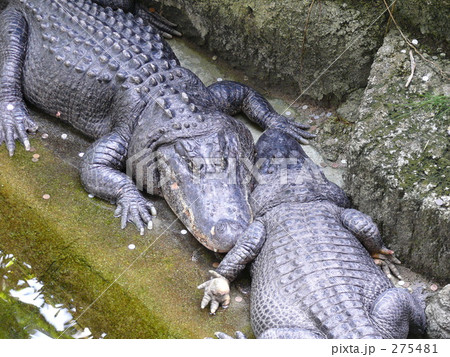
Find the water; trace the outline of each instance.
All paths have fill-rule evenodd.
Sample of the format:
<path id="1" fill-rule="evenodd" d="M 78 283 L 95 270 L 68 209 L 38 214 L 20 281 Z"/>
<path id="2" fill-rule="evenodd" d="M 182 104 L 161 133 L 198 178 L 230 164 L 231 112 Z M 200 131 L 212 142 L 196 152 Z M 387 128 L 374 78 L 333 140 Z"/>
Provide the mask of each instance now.
<path id="1" fill-rule="evenodd" d="M 13 255 L 0 251 L 0 338 L 73 338 L 77 339 L 93 337 L 89 328 L 80 326 L 75 320 L 72 314 L 76 309 L 73 305 L 62 302 L 47 292 L 43 283 L 34 275 L 31 265 L 20 261 Z"/>

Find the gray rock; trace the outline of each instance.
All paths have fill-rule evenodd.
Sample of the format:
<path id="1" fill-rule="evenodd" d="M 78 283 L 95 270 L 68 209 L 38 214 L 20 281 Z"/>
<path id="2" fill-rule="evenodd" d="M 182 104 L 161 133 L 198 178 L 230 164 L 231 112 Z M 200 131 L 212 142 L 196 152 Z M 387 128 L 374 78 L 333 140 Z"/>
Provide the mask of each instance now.
<path id="1" fill-rule="evenodd" d="M 418 34 L 424 35 L 447 44 L 450 42 L 450 31 L 449 27 L 450 7 L 449 1 L 435 0 L 429 0 L 425 1 L 421 0 L 403 0 L 397 2 L 394 12 L 394 16 L 402 27 L 412 31 L 418 32 Z"/>
<path id="2" fill-rule="evenodd" d="M 450 154 L 447 130 L 449 126 L 448 108 L 450 88 L 447 81 L 443 80 L 431 64 L 414 55 L 417 67 L 410 86 L 404 88 L 410 73 L 410 57 L 405 43 L 396 31 L 391 31 L 386 37 L 383 45 L 377 53 L 359 111 L 359 118 L 347 151 L 349 168 L 345 179 L 347 189 L 357 207 L 372 216 L 379 226 L 385 240 L 401 259 L 415 270 L 440 281 L 448 283 L 450 267 L 450 211 L 449 207 L 450 191 Z M 448 73 L 450 61 L 440 58 L 435 64 Z"/>
<path id="3" fill-rule="evenodd" d="M 444 288 L 431 298 L 429 303 L 426 308 L 427 322 L 428 320 L 427 337 L 437 339 L 440 338 L 450 338 L 450 285 L 444 286 Z"/>
<path id="4" fill-rule="evenodd" d="M 359 113 L 359 108 L 364 91 L 362 88 L 351 93 L 345 102 L 337 109 L 337 113 L 342 119 L 351 123 L 355 123 L 357 121 Z"/>
<path id="5" fill-rule="evenodd" d="M 381 44 L 386 26 L 386 14 L 378 18 L 385 11 L 383 2 L 339 1 L 323 0 L 319 2 L 284 0 L 276 2 L 249 0 L 244 1 L 222 0 L 205 0 L 197 1 L 177 0 L 147 1 L 164 5 L 155 7 L 171 20 L 178 23 L 186 37 L 200 44 L 204 44 L 220 58 L 237 67 L 246 71 L 249 76 L 281 87 L 297 95 L 314 83 L 305 94 L 316 99 L 335 99 L 339 101 L 349 92 L 355 89 L 365 87 L 374 54 Z"/>

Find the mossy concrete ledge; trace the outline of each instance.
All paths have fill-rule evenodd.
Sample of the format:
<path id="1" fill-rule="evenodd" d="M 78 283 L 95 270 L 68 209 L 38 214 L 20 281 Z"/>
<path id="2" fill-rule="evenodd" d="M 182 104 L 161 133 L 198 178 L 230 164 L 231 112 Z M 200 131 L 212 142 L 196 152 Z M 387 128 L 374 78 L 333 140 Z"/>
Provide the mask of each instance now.
<path id="1" fill-rule="evenodd" d="M 184 36 L 216 53 L 218 57 L 244 71 L 252 78 L 265 81 L 266 85 L 280 87 L 294 95 L 298 95 L 308 88 L 306 95 L 315 99 L 340 100 L 353 90 L 365 87 L 374 55 L 381 44 L 386 26 L 385 6 L 382 1 L 331 1 L 325 0 L 317 1 L 303 0 L 261 1 L 253 0 L 239 1 L 227 0 L 223 1 L 213 0 L 188 1 L 184 0 L 142 1 L 150 6 L 153 5 L 166 17 L 178 24 Z"/>
<path id="2" fill-rule="evenodd" d="M 180 233 L 184 228 L 161 199 L 156 201 L 156 206 L 159 211 L 154 230 L 142 237 L 133 225 L 121 231 L 119 219 L 113 218 L 114 206 L 95 198 L 90 198 L 81 185 L 78 173 L 79 153 L 85 150 L 90 143 L 69 129 L 55 122 L 48 122 L 33 113 L 41 128 L 40 134 L 31 139 L 35 152 L 26 152 L 21 145 L 14 156 L 10 159 L 3 144 L 0 148 L 0 250 L 14 255 L 20 260 L 30 263 L 37 277 L 53 295 L 76 306 L 75 318 L 79 318 L 79 323 L 90 328 L 95 338 L 106 332 L 108 338 L 196 338 L 213 337 L 216 330 L 231 333 L 237 329 L 242 329 L 251 335 L 247 298 L 241 303 L 235 303 L 227 310 L 213 317 L 199 307 L 203 292 L 195 288 L 208 278 L 208 272 L 216 258 L 213 253 L 206 250 L 191 235 Z M 61 139 L 61 133 L 68 133 L 68 140 Z M 37 153 L 40 157 L 36 163 L 31 160 Z M 42 133 L 49 133 L 48 139 L 41 139 Z M 134 244 L 137 249 L 129 250 L 129 244 Z M 44 199 L 43 195 L 50 195 L 49 199 Z"/>
<path id="3" fill-rule="evenodd" d="M 359 116 L 348 149 L 348 172 L 345 179 L 347 189 L 359 209 L 373 217 L 380 227 L 384 239 L 403 261 L 415 271 L 448 284 L 450 277 L 450 121 L 449 115 L 450 99 L 450 87 L 448 83 L 449 61 L 442 57 L 428 56 L 420 43 L 416 45 L 424 54 L 425 59 L 412 52 L 416 66 L 410 85 L 405 87 L 411 72 L 410 49 L 395 29 L 386 36 L 383 46 L 377 54 L 359 110 Z"/>

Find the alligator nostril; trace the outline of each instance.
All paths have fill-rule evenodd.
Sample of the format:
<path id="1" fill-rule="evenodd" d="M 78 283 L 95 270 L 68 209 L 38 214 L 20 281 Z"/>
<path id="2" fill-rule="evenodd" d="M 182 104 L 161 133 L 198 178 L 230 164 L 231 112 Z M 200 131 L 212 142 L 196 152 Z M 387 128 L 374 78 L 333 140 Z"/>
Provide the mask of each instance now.
<path id="1" fill-rule="evenodd" d="M 222 234 L 226 232 L 228 227 L 228 226 L 227 222 L 218 222 L 215 227 L 216 234 Z"/>

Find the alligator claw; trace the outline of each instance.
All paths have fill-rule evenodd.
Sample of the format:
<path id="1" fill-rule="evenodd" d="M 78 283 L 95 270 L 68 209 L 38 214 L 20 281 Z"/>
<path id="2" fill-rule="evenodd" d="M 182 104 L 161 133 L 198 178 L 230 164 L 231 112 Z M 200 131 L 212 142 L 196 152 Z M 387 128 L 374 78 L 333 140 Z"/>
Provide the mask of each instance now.
<path id="1" fill-rule="evenodd" d="M 376 265 L 379 265 L 388 278 L 395 284 L 395 278 L 402 281 L 402 276 L 395 265 L 400 265 L 401 263 L 395 256 L 393 251 L 383 247 L 380 252 L 372 254 L 372 258 L 373 258 Z"/>
<path id="2" fill-rule="evenodd" d="M 214 277 L 212 279 L 202 284 L 197 287 L 199 289 L 205 289 L 204 295 L 201 304 L 201 308 L 204 309 L 211 302 L 210 312 L 213 316 L 221 304 L 222 308 L 227 308 L 230 303 L 230 289 L 228 280 L 213 270 L 208 272 Z"/>
<path id="3" fill-rule="evenodd" d="M 0 146 L 4 141 L 10 156 L 13 156 L 15 151 L 16 146 L 15 141 L 20 140 L 28 152 L 31 148 L 31 146 L 26 132 L 33 132 L 37 131 L 37 126 L 29 116 L 24 104 L 20 103 L 14 105 L 10 103 L 5 105 L 0 105 Z"/>
<path id="4" fill-rule="evenodd" d="M 131 197 L 127 196 L 123 197 L 118 200 L 117 208 L 114 214 L 116 218 L 117 217 L 121 217 L 121 228 L 124 229 L 129 221 L 135 224 L 141 235 L 144 235 L 146 226 L 150 231 L 153 227 L 152 216 L 156 216 L 156 210 L 153 205 L 144 198 L 138 193 L 137 193 Z"/>
<path id="5" fill-rule="evenodd" d="M 153 9 L 148 10 L 141 6 L 136 13 L 145 20 L 149 24 L 153 26 L 158 30 L 159 30 L 164 37 L 169 39 L 175 36 L 179 37 L 183 35 L 178 31 L 174 29 L 178 25 L 171 22 L 160 15 Z"/>
<path id="6" fill-rule="evenodd" d="M 273 124 L 268 126 L 271 128 L 280 130 L 292 136 L 296 139 L 302 144 L 305 145 L 309 144 L 308 139 L 312 139 L 316 137 L 316 135 L 306 131 L 311 127 L 309 125 L 298 123 L 291 119 L 285 117 L 279 114 L 272 122 Z"/>
<path id="7" fill-rule="evenodd" d="M 229 335 L 222 332 L 216 332 L 215 335 L 218 339 L 234 339 L 233 337 Z M 235 336 L 236 334 L 236 339 L 247 339 L 247 338 L 244 333 L 243 333 L 240 331 L 236 331 Z"/>

